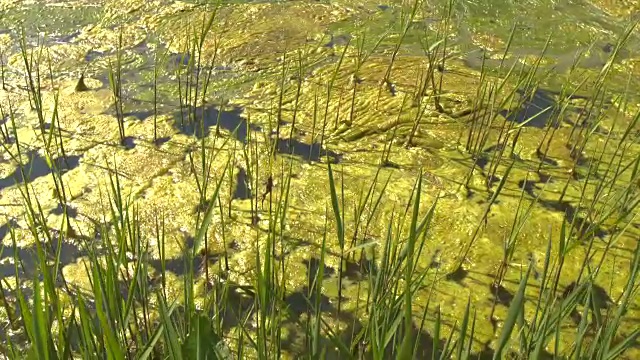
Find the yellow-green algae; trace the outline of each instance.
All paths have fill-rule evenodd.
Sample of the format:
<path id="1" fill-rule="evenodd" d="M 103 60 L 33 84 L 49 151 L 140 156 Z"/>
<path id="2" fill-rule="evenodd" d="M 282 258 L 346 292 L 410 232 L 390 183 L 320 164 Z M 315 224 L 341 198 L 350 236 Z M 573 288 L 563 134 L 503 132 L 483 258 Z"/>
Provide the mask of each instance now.
<path id="1" fill-rule="evenodd" d="M 484 177 L 475 174 L 470 182 L 477 195 L 468 200 L 458 184 L 467 175 L 473 160 L 458 147 L 458 135 L 468 127 L 469 115 L 459 117 L 451 115 L 471 107 L 479 84 L 479 74 L 456 64 L 458 72 L 445 75 L 445 114 L 428 105 L 411 148 L 405 145 L 418 108 L 409 101 L 398 118 L 404 95 L 413 93 L 421 70 L 428 67 L 423 57 L 401 56 L 394 64 L 391 78 L 398 92 L 394 97 L 379 86 L 390 58 L 373 55 L 360 71 L 353 110 L 350 103 L 353 92 L 354 51 L 349 50 L 336 80 L 328 108 L 324 145 L 342 156 L 341 163 L 333 166 L 339 184 L 344 184 L 345 204 L 353 204 L 374 178 L 389 131 L 397 130 L 390 158 L 400 168 L 382 168 L 379 179 L 392 178 L 368 234 L 375 240 L 382 241 L 390 215 L 405 206 L 419 170 L 427 171 L 421 210 L 423 214 L 441 194 L 427 242 L 426 254 L 441 250 L 442 274 L 454 269 L 457 251 L 468 242 L 484 210 Z M 74 92 L 76 77 L 57 77 L 55 82 L 60 94 L 58 108 L 67 156 L 82 156 L 79 166 L 62 176 L 78 216 L 70 222 L 75 231 L 89 236 L 93 231 L 91 220 L 100 220 L 106 209 L 105 196 L 109 181 L 107 167 L 117 167 L 124 193 L 136 199 L 144 233 L 149 235 L 151 258 L 158 258 L 153 229 L 156 214 L 163 213 L 167 221 L 167 258 L 178 259 L 186 236 L 195 226 L 194 210 L 200 199 L 185 149 L 195 140 L 178 132 L 171 124 L 178 119 L 168 115 L 158 117 L 159 136 L 171 138 L 157 148 L 152 145 L 153 121 L 126 118 L 126 134 L 135 138 L 136 147 L 129 151 L 117 146 L 117 120 L 109 111 L 113 100 L 106 84 L 97 79 L 87 78 L 88 92 Z M 280 92 L 278 73 L 283 52 L 305 51 L 305 56 L 321 59 L 335 54 L 330 49 L 308 44 L 308 38 L 318 43 L 326 26 L 346 19 L 357 10 L 345 5 L 289 3 L 281 4 L 241 4 L 224 6 L 216 31 L 224 27 L 227 31 L 215 34 L 205 46 L 205 57 L 220 49 L 219 61 L 240 63 L 246 71 L 261 71 L 261 82 L 229 102 L 245 109 L 240 116 L 266 129 L 273 114 L 269 113 Z M 493 206 L 486 229 L 472 248 L 466 267 L 470 275 L 460 284 L 429 276 L 426 282 L 438 281 L 431 307 L 441 303 L 448 327 L 461 317 L 469 295 L 478 312 L 475 350 L 495 336 L 488 321 L 490 307 L 489 286 L 500 262 L 503 238 L 508 234 L 520 193 L 519 180 L 523 180 L 535 159 L 535 151 L 544 134 L 544 129 L 524 128 L 517 146 L 522 160 L 512 171 L 499 203 Z M 310 163 L 283 155 L 270 162 L 269 144 L 258 134 L 258 156 L 251 161 L 260 163 L 259 183 L 273 175 L 276 189 L 283 184 L 282 167 L 292 166 L 290 205 L 286 230 L 288 291 L 297 291 L 306 283 L 304 261 L 317 254 L 323 234 L 329 189 L 325 159 Z M 229 259 L 230 281 L 248 286 L 254 279 L 256 246 L 264 247 L 268 225 L 265 208 L 258 204 L 263 218 L 254 228 L 251 224 L 249 200 L 232 200 L 232 219 L 225 218 L 227 227 L 222 228 L 219 215 L 214 216 L 209 245 L 213 252 L 221 252 L 231 239 L 237 244 Z M 199 11 L 163 22 L 162 17 L 177 14 L 193 5 L 177 2 L 152 14 L 153 2 L 143 5 L 128 1 L 113 1 L 105 18 L 105 24 L 127 14 L 145 14 L 123 25 L 123 48 L 138 46 L 146 31 L 158 31 L 161 39 L 176 52 L 184 52 L 184 38 L 176 37 L 170 45 L 164 38 L 190 24 L 197 24 L 206 13 Z M 295 129 L 303 143 L 319 141 L 325 114 L 326 86 L 336 63 L 316 67 L 303 81 Z M 541 265 L 549 235 L 556 237 L 564 214 L 536 205 L 520 236 L 513 270 L 525 265 L 530 252 Z M 46 46 L 54 56 L 77 62 L 88 49 L 115 51 L 120 29 L 98 24 L 82 29 L 76 44 Z M 619 296 L 629 264 L 629 252 L 640 234 L 632 228 L 608 257 L 599 285 L 611 289 L 611 298 Z M 24 92 L 14 89 L 0 93 L 3 108 L 10 103 L 20 113 L 18 133 L 19 143 L 39 149 L 41 142 L 33 128 L 38 123 Z M 560 165 L 550 174 L 558 180 L 548 185 L 540 200 L 555 201 L 573 163 L 564 145 L 571 128 L 559 128 L 549 153 Z M 217 156 L 212 168 L 216 182 L 229 157 L 232 169 L 245 168 L 241 143 L 225 131 L 221 137 L 229 139 L 224 146 L 222 138 L 215 141 Z M 3 217 L 17 217 L 19 229 L 27 228 L 20 216 L 22 199 L 17 185 L 0 191 Z M 57 207 L 50 176 L 40 177 L 30 182 L 45 212 Z M 564 286 L 574 280 L 585 252 L 580 246 L 573 251 L 561 276 Z M 81 258 L 62 269 L 66 277 L 81 288 L 88 288 Z M 294 81 L 286 81 L 283 120 L 291 122 L 296 90 Z M 0 166 L 0 178 L 7 178 L 17 167 L 5 153 Z M 328 253 L 339 253 L 333 221 L 329 216 Z M 170 272 L 170 297 L 181 298 L 183 282 Z M 594 136 L 586 151 L 593 156 L 603 147 L 603 136 Z M 44 80 L 45 114 L 51 111 L 54 97 L 50 87 Z M 349 299 L 344 308 L 354 310 L 357 288 L 353 284 L 344 290 Z M 519 272 L 511 270 L 505 280 L 507 289 L 514 290 L 519 280 Z M 221 203 L 228 203 L 231 184 L 227 175 L 222 181 Z M 18 229 L 19 247 L 28 247 L 33 240 L 27 231 Z M 575 203 L 581 189 L 572 183 L 565 198 Z M 427 292 L 416 295 L 414 312 L 421 314 Z M 347 211 L 347 236 L 354 234 L 352 213 Z M 329 255 L 326 266 L 339 268 L 339 258 Z M 337 296 L 337 284 L 327 281 L 328 295 Z M 19 55 L 13 53 L 8 66 L 21 67 Z M 49 215 L 50 227 L 60 226 L 60 215 Z M 319 96 L 316 125 L 313 129 L 314 97 Z M 480 41 L 504 46 L 503 42 L 479 36 Z M 507 309 L 498 306 L 496 316 L 504 319 Z M 282 126 L 280 136 L 289 137 L 289 124 Z M 632 144 L 628 155 L 639 153 L 638 144 Z M 419 266 L 429 266 L 430 257 L 419 259 Z M 528 299 L 534 299 L 536 287 L 528 288 Z M 637 314 L 638 299 L 631 311 Z M 217 272 L 217 265 L 211 265 L 211 273 Z M 196 162 L 196 175 L 202 171 Z M 7 235 L 3 244 L 11 245 Z M 212 40 L 220 36 L 220 45 Z M 276 203 L 279 190 L 273 193 Z M 15 143 L 9 147 L 15 153 Z"/>
<path id="2" fill-rule="evenodd" d="M 637 12 L 640 8 L 640 4 L 635 0 L 594 0 L 590 2 L 607 13 L 622 19 L 627 18 L 631 15 Z"/>

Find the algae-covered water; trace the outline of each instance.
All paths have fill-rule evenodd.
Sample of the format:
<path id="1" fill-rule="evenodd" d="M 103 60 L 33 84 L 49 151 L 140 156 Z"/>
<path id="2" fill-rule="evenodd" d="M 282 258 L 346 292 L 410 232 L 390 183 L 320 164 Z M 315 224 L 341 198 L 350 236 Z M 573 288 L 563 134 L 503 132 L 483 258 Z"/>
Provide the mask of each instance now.
<path id="1" fill-rule="evenodd" d="M 558 236 L 563 220 L 593 223 L 580 196 L 594 197 L 595 188 L 583 186 L 588 175 L 603 176 L 589 167 L 590 158 L 603 163 L 634 160 L 640 153 L 636 126 L 622 157 L 613 156 L 608 134 L 624 129 L 638 109 L 640 30 L 634 29 L 620 51 L 615 44 L 640 7 L 636 1 L 456 1 L 446 24 L 448 58 L 442 73 L 442 109 L 416 104 L 416 89 L 429 66 L 425 53 L 445 24 L 448 1 L 424 1 L 394 60 L 389 79 L 384 78 L 406 14 L 400 2 L 350 1 L 223 1 L 202 50 L 202 73 L 210 79 L 205 102 L 185 107 L 183 74 L 177 73 L 189 64 L 189 37 L 212 13 L 212 5 L 189 1 L 82 0 L 74 1 L 1 1 L 0 6 L 0 47 L 2 63 L 2 148 L 0 159 L 0 238 L 5 246 L 0 256 L 0 276 L 10 283 L 16 274 L 12 255 L 17 252 L 26 264 L 18 276 L 33 280 L 35 261 L 33 240 L 25 222 L 21 183 L 30 184 L 52 228 L 60 228 L 62 214 L 37 129 L 39 121 L 26 88 L 21 40 L 36 53 L 41 50 L 41 86 L 45 113 L 53 109 L 55 96 L 65 155 L 55 160 L 62 168 L 72 226 L 76 234 L 93 238 L 108 205 L 103 202 L 111 168 L 117 168 L 121 188 L 137 202 L 142 229 L 154 244 L 157 215 L 165 217 L 169 286 L 179 298 L 185 270 L 180 251 L 193 238 L 199 197 L 197 175 L 204 171 L 192 148 L 202 140 L 218 153 L 210 172 L 218 175 L 229 159 L 232 172 L 222 179 L 221 205 L 227 213 L 214 215 L 209 247 L 218 261 L 209 265 L 214 273 L 227 252 L 228 281 L 245 286 L 254 282 L 257 245 L 266 242 L 268 205 L 261 201 L 269 178 L 278 190 L 290 170 L 288 221 L 283 235 L 291 308 L 304 308 L 297 296 L 305 291 L 311 264 L 317 260 L 327 220 L 329 254 L 340 254 L 334 219 L 326 216 L 329 203 L 328 161 L 343 191 L 345 207 L 352 208 L 377 178 L 376 192 L 384 191 L 384 200 L 375 211 L 366 206 L 361 217 L 371 219 L 363 236 L 370 241 L 383 241 L 390 219 L 405 209 L 419 172 L 424 176 L 422 213 L 438 201 L 419 266 L 433 268 L 425 283 L 438 285 L 431 307 L 440 303 L 447 328 L 461 318 L 469 297 L 478 314 L 473 348 L 480 354 L 498 335 L 489 318 L 504 319 L 522 272 L 532 258 L 538 269 L 542 268 L 548 239 Z M 464 145 L 475 116 L 484 110 L 476 106 L 485 77 L 498 84 L 509 68 L 516 72 L 532 67 L 541 53 L 540 86 L 521 108 L 497 119 L 482 151 L 472 155 Z M 608 253 L 597 282 L 612 302 L 620 296 L 640 233 L 640 220 L 633 218 Z M 588 104 L 590 86 L 603 67 L 610 68 L 606 97 L 593 120 L 599 122 L 579 157 L 566 145 L 575 140 L 575 125 Z M 522 230 L 494 313 L 492 283 L 502 261 L 503 241 L 509 236 L 523 191 L 527 202 L 537 199 Z M 485 220 L 484 214 L 498 181 L 487 180 L 493 165 L 488 160 L 502 149 L 500 130 L 505 122 L 516 122 L 519 135 L 512 152 L 513 166 Z M 618 230 L 608 219 L 598 226 L 594 250 L 578 243 L 565 263 L 560 282 L 564 288 L 577 279 L 585 255 L 599 256 Z M 88 287 L 84 265 L 87 258 L 80 241 L 62 245 L 63 274 L 76 285 Z M 564 85 L 576 86 L 586 82 L 570 101 L 541 161 L 539 145 L 548 139 L 548 121 Z M 343 310 L 354 311 L 364 277 L 358 262 L 348 262 L 346 280 L 342 281 Z M 126 146 L 122 146 L 108 73 L 121 53 L 122 101 Z M 329 309 L 337 299 L 339 256 L 327 257 Z M 621 333 L 640 326 L 640 301 L 635 299 Z M 624 185 L 638 192 L 637 178 L 622 174 L 621 185 L 607 189 L 612 198 Z M 29 174 L 23 177 L 11 155 L 19 144 Z M 363 229 L 348 212 L 345 231 L 349 240 Z M 460 270 L 456 268 L 458 254 L 475 234 L 474 243 Z M 198 129 L 183 122 L 192 109 L 205 125 Z M 160 272 L 156 245 L 149 247 L 151 272 Z M 413 298 L 418 313 L 427 304 L 427 290 Z M 359 48 L 369 51 L 382 39 L 359 68 L 357 60 Z M 302 341 L 291 327 L 288 337 L 292 349 Z M 638 346 L 623 355 L 630 359 L 640 356 Z M 18 234 L 17 248 L 10 242 L 10 227 Z M 87 90 L 78 92 L 77 83 L 82 73 Z M 10 335 L 9 325 L 2 319 L 0 334 Z M 17 131 L 12 134 L 9 114 L 13 112 Z M 507 161 L 496 168 L 496 175 L 506 172 Z M 529 289 L 526 299 L 535 301 L 535 289 Z M 615 95 L 627 94 L 626 103 Z M 275 190 L 267 196 L 282 196 Z"/>

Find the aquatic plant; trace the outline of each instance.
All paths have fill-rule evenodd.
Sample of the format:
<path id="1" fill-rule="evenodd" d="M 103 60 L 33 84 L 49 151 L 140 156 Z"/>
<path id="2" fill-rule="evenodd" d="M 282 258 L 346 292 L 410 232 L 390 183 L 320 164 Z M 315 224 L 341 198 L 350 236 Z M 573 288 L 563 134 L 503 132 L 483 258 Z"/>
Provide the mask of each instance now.
<path id="1" fill-rule="evenodd" d="M 94 237 L 70 226 L 68 160 L 59 110 L 59 92 L 52 91 L 51 115 L 45 110 L 40 73 L 42 49 L 28 49 L 22 34 L 21 50 L 29 101 L 37 115 L 40 142 L 61 210 L 60 223 L 53 225 L 32 182 L 14 107 L 0 108 L 4 124 L 2 148 L 15 164 L 24 228 L 8 221 L 8 236 L 15 279 L 0 280 L 0 307 L 8 325 L 0 353 L 9 358 L 198 358 L 336 358 L 357 359 L 540 358 L 615 359 L 636 346 L 640 329 L 621 325 L 638 322 L 627 314 L 636 306 L 640 268 L 640 242 L 622 244 L 637 219 L 640 155 L 627 153 L 637 148 L 638 111 L 630 120 L 619 110 L 604 136 L 596 131 L 606 118 L 598 111 L 603 108 L 607 77 L 618 50 L 595 80 L 592 94 L 566 140 L 557 138 L 556 128 L 578 88 L 563 87 L 557 105 L 518 122 L 508 120 L 532 98 L 541 84 L 539 70 L 546 46 L 532 66 L 512 66 L 497 78 L 482 69 L 472 108 L 455 115 L 444 103 L 445 60 L 452 58 L 446 40 L 455 2 L 449 0 L 442 30 L 426 44 L 426 68 L 418 72 L 412 90 L 404 92 L 399 110 L 385 139 L 374 175 L 352 183 L 345 167 L 324 151 L 327 135 L 339 134 L 339 114 L 344 86 L 345 63 L 354 57 L 347 127 L 360 126 L 355 108 L 361 70 L 381 45 L 384 35 L 366 51 L 364 32 L 353 48 L 349 39 L 331 66 L 328 79 L 306 98 L 302 91 L 308 64 L 301 49 L 296 52 L 294 87 L 289 87 L 290 54 L 283 52 L 276 76 L 277 88 L 262 131 L 251 131 L 259 120 L 248 118 L 224 132 L 222 105 L 215 114 L 215 131 L 207 132 L 210 122 L 205 109 L 219 49 L 217 37 L 207 53 L 204 43 L 214 28 L 218 8 L 184 29 L 182 60 L 176 70 L 181 128 L 189 128 L 182 153 L 196 205 L 191 214 L 193 239 L 181 244 L 179 264 L 183 271 L 179 282 L 170 272 L 167 227 L 176 221 L 161 211 L 141 207 L 140 196 L 125 185 L 117 155 L 101 164 L 108 172 L 108 183 L 98 188 L 103 213 L 92 222 Z M 403 134 L 407 146 L 414 147 L 426 113 L 431 106 L 440 114 L 459 122 L 458 146 L 468 170 L 454 184 L 466 190 L 460 200 L 477 193 L 484 202 L 468 237 L 457 243 L 458 254 L 442 254 L 451 266 L 441 267 L 438 260 L 424 261 L 443 240 L 434 235 L 440 207 L 452 193 L 427 187 L 429 172 L 416 165 L 414 182 L 400 200 L 389 195 L 389 186 L 397 180 L 392 165 L 392 145 Z M 470 294 L 457 318 L 448 304 L 437 300 L 440 292 L 451 290 L 445 282 L 458 282 L 469 274 L 474 249 L 490 231 L 492 212 L 513 196 L 515 207 L 503 232 L 502 253 L 488 260 L 498 267 L 490 277 L 491 310 Z M 302 214 L 293 192 L 300 160 L 292 155 L 295 129 L 311 129 L 311 150 L 304 166 L 322 166 L 326 194 L 323 213 Z M 301 290 L 292 290 L 294 256 L 290 230 L 303 215 L 320 218 L 321 227 Z M 525 227 L 539 207 L 560 208 L 565 214 L 558 231 L 546 227 L 544 259 L 519 260 Z M 558 192 L 546 191 L 555 178 L 542 172 L 556 170 L 546 164 L 552 141 L 566 141 L 572 155 L 572 174 L 583 173 L 582 177 L 568 176 Z M 242 282 L 229 260 L 233 226 L 244 221 L 253 266 Z M 606 263 L 617 260 L 617 247 L 625 247 L 628 265 L 617 300 L 607 299 L 600 287 Z M 125 137 L 122 89 L 122 36 L 120 32 L 115 67 L 109 66 L 109 80 L 121 144 Z M 524 161 L 518 145 L 528 125 L 548 109 L 552 113 L 536 146 L 539 162 Z M 422 2 L 417 0 L 402 14 L 403 22 L 382 80 L 392 85 L 393 67 Z M 63 245 L 75 242 L 85 257 L 81 262 L 88 284 L 80 285 L 64 274 Z M 158 152 L 158 57 L 156 52 L 153 80 L 153 141 Z M 245 175 L 249 216 L 233 195 L 241 170 Z M 34 240 L 35 262 L 18 250 L 22 236 Z M 287 151 L 281 151 L 281 128 L 288 113 L 292 113 Z M 487 343 L 478 343 L 480 321 L 495 325 Z M 566 267 L 577 262 L 577 277 L 562 291 Z M 305 116 L 299 107 L 312 96 L 311 114 Z M 412 111 L 407 130 L 400 128 L 405 111 Z M 615 47 L 620 50 L 634 27 L 630 26 Z M 544 180 L 542 189 L 531 186 L 531 175 Z M 527 174 L 514 191 L 513 174 Z M 318 134 L 320 138 L 317 161 L 311 161 Z M 288 340 L 294 331 L 301 332 L 299 344 Z M 151 225 L 142 215 L 146 212 L 154 213 Z M 588 151 L 588 161 L 578 158 Z M 293 112 L 284 107 L 293 101 Z"/>

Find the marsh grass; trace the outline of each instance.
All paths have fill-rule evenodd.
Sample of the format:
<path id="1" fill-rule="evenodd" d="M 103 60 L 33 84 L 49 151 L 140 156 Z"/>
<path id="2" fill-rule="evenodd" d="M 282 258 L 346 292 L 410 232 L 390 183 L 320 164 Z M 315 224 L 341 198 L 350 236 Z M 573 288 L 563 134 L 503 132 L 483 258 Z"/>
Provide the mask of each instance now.
<path id="1" fill-rule="evenodd" d="M 160 74 L 160 69 L 164 67 L 167 63 L 169 50 L 171 43 L 169 43 L 165 52 L 161 55 L 159 54 L 160 46 L 156 44 L 156 48 L 154 54 L 153 84 L 153 141 L 155 145 L 160 145 L 160 138 L 158 138 L 157 124 L 158 114 L 158 78 Z"/>
<path id="2" fill-rule="evenodd" d="M 108 80 L 112 93 L 119 133 L 119 138 L 121 145 L 125 146 L 125 136 L 126 138 L 124 120 L 123 100 L 124 102 L 122 91 L 122 64 L 123 46 L 122 39 L 123 31 L 121 26 L 120 29 L 118 39 L 118 43 L 116 46 L 116 53 L 115 66 L 109 58 Z"/>
<path id="3" fill-rule="evenodd" d="M 0 81 L 2 84 L 2 90 L 8 91 L 6 84 L 5 79 L 5 66 L 4 53 L 4 49 L 0 49 Z"/>
<path id="4" fill-rule="evenodd" d="M 408 10 L 404 6 L 402 7 L 400 24 L 401 28 L 400 36 L 396 42 L 390 57 L 390 61 L 381 81 L 380 85 L 380 89 L 378 93 L 378 99 L 380 98 L 383 87 L 393 95 L 396 93 L 394 84 L 391 79 L 391 75 L 394 63 L 397 57 L 404 39 L 405 38 L 420 7 L 421 0 L 415 0 Z"/>
<path id="5" fill-rule="evenodd" d="M 345 167 L 325 159 L 328 190 L 317 268 L 309 270 L 303 313 L 296 317 L 286 297 L 292 293 L 287 233 L 292 219 L 293 158 L 276 156 L 289 63 L 283 55 L 279 94 L 262 139 L 257 132 L 248 131 L 244 142 L 233 141 L 239 127 L 224 135 L 220 128 L 223 109 L 219 109 L 215 132 L 205 137 L 205 112 L 198 118 L 198 106 L 204 109 L 217 53 L 217 40 L 211 58 L 204 58 L 203 46 L 217 16 L 215 11 L 184 31 L 184 59 L 177 71 L 181 124 L 196 127 L 187 154 L 197 197 L 192 245 L 181 250 L 185 269 L 181 295 L 172 294 L 167 261 L 167 217 L 157 211 L 151 229 L 144 226 L 138 201 L 122 184 L 116 159 L 106 164 L 109 171 L 107 188 L 99 187 L 105 213 L 97 225 L 99 239 L 72 230 L 67 207 L 69 201 L 62 164 L 66 156 L 58 111 L 58 94 L 54 94 L 51 115 L 44 110 L 39 69 L 41 58 L 28 51 L 23 31 L 21 45 L 30 102 L 37 113 L 41 144 L 62 211 L 59 227 L 52 227 L 32 184 L 25 180 L 17 185 L 22 196 L 26 229 L 8 224 L 11 246 L 17 250 L 21 230 L 26 230 L 34 241 L 37 262 L 27 271 L 18 251 L 12 252 L 15 274 L 34 274 L 27 280 L 17 275 L 14 283 L 0 280 L 0 302 L 13 331 L 23 337 L 3 335 L 3 354 L 8 358 L 69 359 L 73 357 L 123 359 L 173 358 L 178 359 L 283 358 L 293 356 L 310 359 L 341 358 L 347 359 L 474 358 L 478 357 L 535 359 L 547 357 L 586 359 L 615 359 L 632 347 L 640 336 L 639 328 L 622 333 L 620 327 L 638 292 L 640 244 L 630 251 L 629 268 L 620 298 L 604 310 L 596 286 L 604 264 L 635 220 L 640 197 L 636 188 L 640 177 L 640 156 L 624 157 L 633 144 L 640 111 L 619 135 L 617 117 L 598 152 L 589 147 L 601 120 L 574 127 L 570 136 L 575 152 L 592 154 L 584 180 L 568 179 L 558 199 L 562 202 L 576 184 L 580 185 L 576 208 L 586 215 L 564 219 L 558 233 L 549 232 L 540 274 L 533 260 L 514 268 L 522 232 L 538 203 L 549 196 L 544 188 L 532 199 L 525 188 L 529 174 L 544 168 L 534 163 L 517 193 L 517 207 L 505 236 L 502 256 L 488 261 L 498 261 L 491 289 L 497 292 L 508 276 L 518 275 L 517 287 L 493 342 L 479 352 L 476 339 L 482 312 L 469 295 L 461 317 L 449 322 L 447 304 L 433 304 L 440 285 L 451 276 L 423 263 L 435 240 L 431 235 L 442 194 L 427 196 L 424 171 L 417 168 L 414 184 L 404 203 L 397 202 L 383 222 L 384 234 L 374 234 L 393 173 L 380 184 L 381 166 L 354 199 L 349 196 Z M 485 190 L 489 197 L 470 237 L 459 250 L 452 271 L 462 271 L 479 237 L 488 230 L 490 212 L 510 188 L 510 175 L 519 169 L 517 143 L 525 123 L 504 122 L 502 109 L 518 109 L 540 85 L 536 79 L 544 50 L 532 67 L 509 68 L 503 78 L 493 81 L 483 70 L 475 106 L 486 110 L 472 115 L 463 149 L 473 162 L 463 185 L 471 192 L 474 172 L 483 156 L 487 163 Z M 249 285 L 233 283 L 227 252 L 228 228 L 239 217 L 232 207 L 231 191 L 237 161 L 246 171 L 255 264 Z M 436 83 L 434 70 L 445 67 L 447 19 L 441 37 L 427 45 L 428 67 L 416 80 L 416 93 L 405 94 L 400 114 L 412 97 L 420 99 L 408 142 L 410 146 L 428 103 L 421 100 L 430 83 L 435 107 L 441 109 L 442 73 Z M 327 129 L 335 82 L 351 45 L 347 42 L 326 85 L 326 103 L 322 115 L 318 92 L 314 95 L 312 142 L 319 131 L 321 148 Z M 87 255 L 83 261 L 88 287 L 77 286 L 62 273 L 62 243 L 78 239 Z M 14 109 L 10 103 L 2 136 L 15 138 L 14 147 L 5 141 L 2 147 L 15 163 L 23 179 L 29 179 Z M 116 66 L 109 68 L 109 81 L 114 96 L 120 141 L 124 140 L 121 67 L 122 36 L 120 32 Z M 344 284 L 349 263 L 356 261 L 364 278 L 358 283 L 355 305 L 346 301 Z M 577 247 L 585 249 L 577 279 L 563 293 L 559 292 L 566 263 L 575 260 Z M 595 94 L 586 108 L 586 119 L 604 104 L 605 82 L 613 58 L 597 78 Z M 356 45 L 356 60 L 349 118 L 352 126 L 359 71 L 371 53 L 364 51 L 364 39 Z M 391 84 L 391 68 L 421 1 L 415 1 L 409 13 L 403 13 L 402 33 L 383 79 Z M 221 224 L 224 260 L 210 267 L 213 225 Z M 293 122 L 289 141 L 292 140 L 305 67 L 298 51 Z M 326 264 L 331 257 L 338 261 L 336 294 L 329 293 Z M 554 135 L 549 122 L 538 148 L 545 158 Z M 303 343 L 296 349 L 285 339 L 292 323 L 302 335 Z M 381 153 L 380 165 L 388 165 L 396 126 Z M 580 317 L 572 339 L 563 328 L 576 313 Z M 243 308 L 231 294 L 240 290 L 250 304 Z M 598 227 L 611 229 L 605 241 L 596 236 Z M 336 306 L 327 312 L 322 297 L 331 297 Z M 151 269 L 151 252 L 157 253 L 159 268 Z M 560 117 L 568 106 L 565 102 L 552 112 Z M 497 144 L 489 159 L 485 149 L 490 142 Z M 572 93 L 567 86 L 559 98 L 567 100 Z M 629 35 L 630 30 L 621 38 L 613 57 Z M 449 1 L 447 13 L 450 19 L 454 2 Z M 414 300 L 419 296 L 427 297 L 424 305 Z M 489 315 L 494 320 L 496 299 Z M 515 89 L 525 89 L 519 98 Z M 245 125 L 251 130 L 251 115 Z"/>

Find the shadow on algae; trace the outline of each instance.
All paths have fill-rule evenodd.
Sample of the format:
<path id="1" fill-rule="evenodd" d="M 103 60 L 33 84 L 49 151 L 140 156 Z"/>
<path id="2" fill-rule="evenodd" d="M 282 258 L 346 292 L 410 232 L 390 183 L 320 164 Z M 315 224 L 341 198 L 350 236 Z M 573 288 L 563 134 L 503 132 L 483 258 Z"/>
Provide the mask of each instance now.
<path id="1" fill-rule="evenodd" d="M 181 133 L 186 135 L 195 136 L 199 139 L 209 136 L 213 128 L 219 127 L 230 132 L 239 141 L 246 145 L 249 131 L 259 132 L 263 132 L 263 128 L 254 124 L 250 124 L 241 116 L 242 108 L 236 107 L 229 111 L 221 111 L 213 106 L 202 107 L 200 106 L 196 108 L 190 107 L 186 110 L 177 111 L 174 115 L 174 128 Z M 327 155 L 332 163 L 339 163 L 342 158 L 342 155 L 330 150 L 321 147 L 319 143 L 308 144 L 294 138 L 288 139 L 277 138 L 277 152 L 280 154 L 293 155 L 305 160 L 318 162 Z M 196 121 L 189 121 L 190 115 Z"/>
<path id="2" fill-rule="evenodd" d="M 19 168 L 15 169 L 12 173 L 5 177 L 0 179 L 0 190 L 16 185 L 19 185 L 31 182 L 38 178 L 46 176 L 50 174 L 51 170 L 48 165 L 45 158 L 40 155 L 36 150 L 31 150 L 26 154 L 29 160 L 24 166 L 24 170 L 25 178 Z M 54 160 L 57 169 L 63 174 L 78 167 L 80 162 L 81 156 L 71 155 L 73 156 L 59 157 Z"/>

